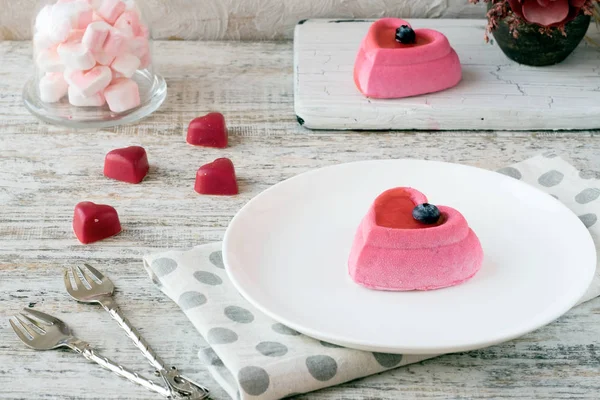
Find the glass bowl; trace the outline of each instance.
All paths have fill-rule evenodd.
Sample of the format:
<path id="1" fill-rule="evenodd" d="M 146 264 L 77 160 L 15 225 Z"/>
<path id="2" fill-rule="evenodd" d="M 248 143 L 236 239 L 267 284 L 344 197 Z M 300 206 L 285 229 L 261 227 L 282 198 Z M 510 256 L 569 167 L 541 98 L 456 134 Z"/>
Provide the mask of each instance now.
<path id="1" fill-rule="evenodd" d="M 155 70 L 153 60 L 153 43 L 150 26 L 147 21 L 141 2 L 133 0 L 45 0 L 40 3 L 33 22 L 33 53 L 34 75 L 25 85 L 23 92 L 24 104 L 31 113 L 46 122 L 76 128 L 102 128 L 135 122 L 149 115 L 159 108 L 166 98 L 167 90 L 166 82 Z"/>

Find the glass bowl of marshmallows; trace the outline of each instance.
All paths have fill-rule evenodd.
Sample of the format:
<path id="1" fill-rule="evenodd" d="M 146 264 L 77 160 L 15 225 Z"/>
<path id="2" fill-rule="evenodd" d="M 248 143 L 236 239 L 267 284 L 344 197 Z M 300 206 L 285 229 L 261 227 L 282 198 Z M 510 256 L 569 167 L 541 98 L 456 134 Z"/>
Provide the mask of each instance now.
<path id="1" fill-rule="evenodd" d="M 150 30 L 139 1 L 131 0 L 49 0 L 43 2 L 35 15 L 33 29 L 33 59 L 35 74 L 26 84 L 23 93 L 24 102 L 29 111 L 46 122 L 77 128 L 101 128 L 136 122 L 157 110 L 166 98 L 167 88 L 164 80 L 154 69 L 152 54 L 153 43 Z"/>

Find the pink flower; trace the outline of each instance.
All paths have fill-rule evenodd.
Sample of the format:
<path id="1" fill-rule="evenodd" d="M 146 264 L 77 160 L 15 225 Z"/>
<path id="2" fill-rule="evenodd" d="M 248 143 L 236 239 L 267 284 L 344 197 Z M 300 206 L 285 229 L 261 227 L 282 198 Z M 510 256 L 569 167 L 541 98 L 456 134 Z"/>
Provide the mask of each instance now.
<path id="1" fill-rule="evenodd" d="M 577 17 L 581 11 L 581 9 L 585 4 L 587 0 L 508 0 L 512 11 L 517 15 L 528 22 L 547 27 L 552 27 L 561 26 Z"/>

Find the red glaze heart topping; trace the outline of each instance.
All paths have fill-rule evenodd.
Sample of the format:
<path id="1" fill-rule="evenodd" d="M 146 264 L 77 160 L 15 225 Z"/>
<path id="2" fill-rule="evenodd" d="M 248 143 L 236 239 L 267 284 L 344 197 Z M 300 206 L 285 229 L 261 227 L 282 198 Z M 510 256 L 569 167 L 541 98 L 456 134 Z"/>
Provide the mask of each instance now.
<path id="1" fill-rule="evenodd" d="M 413 209 L 418 205 L 426 202 L 426 198 L 415 198 L 413 194 L 401 188 L 394 188 L 383 193 L 375 200 L 374 204 L 376 224 L 382 227 L 397 229 L 424 229 L 434 227 L 443 224 L 444 220 L 443 216 L 434 224 L 425 224 L 416 220 L 413 216 Z"/>

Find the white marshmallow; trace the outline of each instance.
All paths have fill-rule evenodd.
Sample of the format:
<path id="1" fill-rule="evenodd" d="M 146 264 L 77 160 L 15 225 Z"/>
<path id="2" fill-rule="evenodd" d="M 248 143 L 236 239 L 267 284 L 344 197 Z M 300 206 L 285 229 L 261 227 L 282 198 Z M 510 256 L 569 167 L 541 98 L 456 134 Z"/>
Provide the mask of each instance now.
<path id="1" fill-rule="evenodd" d="M 51 48 L 44 50 L 38 52 L 36 59 L 36 63 L 39 69 L 44 72 L 64 72 L 65 68 L 58 54 L 56 49 Z"/>
<path id="2" fill-rule="evenodd" d="M 139 58 L 131 54 L 123 54 L 118 56 L 117 56 L 111 65 L 111 67 L 115 72 L 120 73 L 123 77 L 130 78 L 132 77 L 139 67 L 141 62 Z"/>
<path id="3" fill-rule="evenodd" d="M 93 51 L 100 51 L 104 45 L 109 32 L 111 30 L 111 26 L 107 23 L 103 21 L 97 21 L 89 24 L 83 36 L 82 40 L 82 44 L 87 48 Z"/>
<path id="4" fill-rule="evenodd" d="M 68 96 L 70 104 L 74 106 L 85 107 L 96 107 L 103 106 L 106 102 L 104 95 L 100 92 L 96 93 L 96 94 L 89 97 L 85 97 L 79 92 L 75 86 L 69 86 L 68 91 Z"/>
<path id="5" fill-rule="evenodd" d="M 36 33 L 45 34 L 48 32 L 48 29 L 52 22 L 52 5 L 45 5 L 40 11 L 36 17 L 35 25 L 35 29 Z"/>
<path id="6" fill-rule="evenodd" d="M 121 78 L 113 81 L 104 91 L 104 95 L 111 111 L 118 113 L 130 110 L 137 107 L 141 104 L 139 90 L 139 88 L 136 82 L 130 79 L 125 78 Z"/>
<path id="7" fill-rule="evenodd" d="M 34 35 L 33 42 L 35 51 L 39 51 L 47 49 L 55 45 L 55 43 L 51 38 L 46 35 L 42 33 L 37 33 Z"/>
<path id="8" fill-rule="evenodd" d="M 60 58 L 67 68 L 71 69 L 86 70 L 93 68 L 96 63 L 96 61 L 91 51 L 81 44 L 83 43 L 75 42 L 67 42 L 59 45 L 57 50 Z"/>
<path id="9" fill-rule="evenodd" d="M 49 73 L 44 76 L 40 79 L 39 86 L 39 90 L 40 98 L 42 102 L 50 103 L 54 103 L 60 101 L 67 93 L 68 89 L 68 85 L 61 73 Z"/>
<path id="10" fill-rule="evenodd" d="M 89 71 L 71 70 L 65 71 L 64 75 L 65 79 L 69 85 L 74 86 L 77 91 L 84 97 L 90 97 L 105 89 L 112 82 L 112 72 L 110 68 L 105 66 L 96 66 Z"/>

